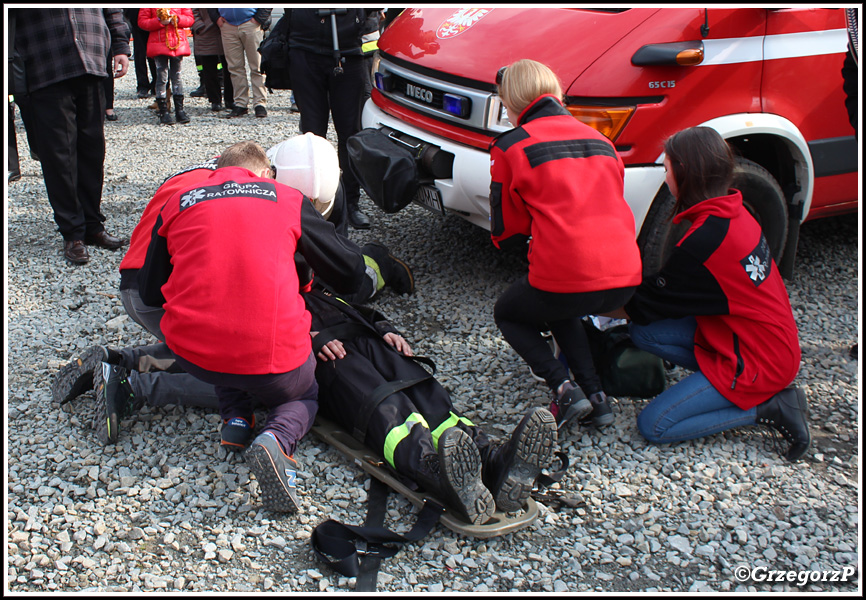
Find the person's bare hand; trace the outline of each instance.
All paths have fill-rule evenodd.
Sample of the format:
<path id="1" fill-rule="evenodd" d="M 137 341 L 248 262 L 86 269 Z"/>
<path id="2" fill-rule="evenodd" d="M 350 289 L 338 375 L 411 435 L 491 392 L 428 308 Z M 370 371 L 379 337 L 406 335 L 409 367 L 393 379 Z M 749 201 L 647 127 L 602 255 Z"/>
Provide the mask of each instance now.
<path id="1" fill-rule="evenodd" d="M 415 355 L 411 347 L 408 343 L 402 336 L 389 332 L 383 336 L 386 342 L 405 356 L 410 357 Z"/>

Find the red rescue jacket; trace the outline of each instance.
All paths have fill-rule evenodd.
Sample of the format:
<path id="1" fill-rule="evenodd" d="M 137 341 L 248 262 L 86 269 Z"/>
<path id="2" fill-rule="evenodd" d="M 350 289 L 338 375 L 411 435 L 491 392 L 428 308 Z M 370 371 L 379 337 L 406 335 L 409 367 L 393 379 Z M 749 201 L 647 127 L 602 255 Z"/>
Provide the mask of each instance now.
<path id="1" fill-rule="evenodd" d="M 543 95 L 527 107 L 518 118 L 519 126 L 498 136 L 491 145 L 491 173 L 490 206 L 492 239 L 497 248 L 505 240 L 514 236 L 532 236 L 529 245 L 529 283 L 537 289 L 559 293 L 591 292 L 638 285 L 641 280 L 641 261 L 636 239 L 634 217 L 623 196 L 624 166 L 610 141 L 593 129 L 572 117 L 553 95 Z"/>
<path id="2" fill-rule="evenodd" d="M 659 273 L 646 279 L 625 307 L 630 319 L 639 324 L 694 315 L 697 322 L 695 338 L 695 355 L 701 371 L 722 395 L 741 408 L 748 409 L 767 400 L 790 384 L 798 372 L 801 356 L 797 328 L 785 286 L 759 225 L 745 208 L 739 191 L 731 190 L 730 195 L 703 201 L 677 215 L 673 222 L 685 220 L 693 223 Z"/>
<path id="3" fill-rule="evenodd" d="M 310 318 L 300 294 L 294 257 L 301 234 L 301 210 L 304 197 L 299 191 L 271 180 L 255 177 L 248 169 L 227 167 L 216 170 L 204 181 L 175 193 L 164 206 L 157 220 L 145 263 L 139 275 L 141 299 L 149 305 L 165 307 L 161 328 L 172 351 L 201 368 L 222 373 L 249 374 L 285 373 L 298 367 L 311 355 Z"/>

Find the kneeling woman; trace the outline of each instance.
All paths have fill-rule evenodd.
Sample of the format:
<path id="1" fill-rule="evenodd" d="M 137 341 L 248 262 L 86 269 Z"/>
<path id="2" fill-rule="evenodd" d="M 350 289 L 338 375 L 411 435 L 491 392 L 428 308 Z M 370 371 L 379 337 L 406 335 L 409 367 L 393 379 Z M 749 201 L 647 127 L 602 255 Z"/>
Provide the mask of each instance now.
<path id="1" fill-rule="evenodd" d="M 744 206 L 740 192 L 731 188 L 734 162 L 730 147 L 714 129 L 696 126 L 673 135 L 665 144 L 666 183 L 676 199 L 673 222 L 689 221 L 691 225 L 659 273 L 646 279 L 625 307 L 635 345 L 695 372 L 653 399 L 638 416 L 638 427 L 643 436 L 653 443 L 681 442 L 746 425 L 764 424 L 781 433 L 791 445 L 784 456 L 792 462 L 805 455 L 811 442 L 806 418 L 807 406 L 804 391 L 790 386 L 798 371 L 801 357 L 797 330 L 786 289 L 759 225 Z"/>

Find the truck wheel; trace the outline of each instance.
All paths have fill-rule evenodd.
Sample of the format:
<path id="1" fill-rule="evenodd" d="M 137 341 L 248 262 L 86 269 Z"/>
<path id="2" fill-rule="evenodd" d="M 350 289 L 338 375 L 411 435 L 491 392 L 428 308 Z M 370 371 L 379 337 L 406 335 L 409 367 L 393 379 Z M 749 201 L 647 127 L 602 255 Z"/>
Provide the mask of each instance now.
<path id="1" fill-rule="evenodd" d="M 775 261 L 778 263 L 784 250 L 788 226 L 788 216 L 785 196 L 781 188 L 775 179 L 768 171 L 758 164 L 743 158 L 737 158 L 735 162 L 733 187 L 741 191 L 746 209 L 752 214 L 761 226 Z"/>
<path id="2" fill-rule="evenodd" d="M 672 224 L 673 210 L 675 203 L 675 199 L 668 189 L 667 185 L 663 185 L 659 191 L 646 216 L 638 238 L 638 245 L 640 249 L 642 261 L 642 276 L 646 277 L 657 273 L 665 263 L 676 244 L 688 229 L 689 223 Z"/>
<path id="3" fill-rule="evenodd" d="M 756 163 L 742 158 L 736 158 L 735 163 L 733 187 L 741 191 L 744 201 L 744 205 L 760 224 L 774 258 L 778 264 L 784 249 L 787 233 L 787 209 L 784 194 L 773 176 L 765 169 Z M 673 227 L 671 222 L 672 212 L 675 200 L 665 184 L 663 185 L 650 208 L 643 224 L 638 240 L 643 264 L 643 277 L 657 273 L 667 260 L 676 244 L 686 232 L 690 225 L 687 221 Z"/>

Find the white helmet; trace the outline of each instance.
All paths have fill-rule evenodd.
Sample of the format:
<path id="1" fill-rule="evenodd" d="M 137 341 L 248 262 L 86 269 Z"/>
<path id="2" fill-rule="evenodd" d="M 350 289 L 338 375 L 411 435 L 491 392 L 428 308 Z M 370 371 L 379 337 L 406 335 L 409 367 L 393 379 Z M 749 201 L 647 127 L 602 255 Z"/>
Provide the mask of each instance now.
<path id="1" fill-rule="evenodd" d="M 312 200 L 317 210 L 327 219 L 332 211 L 340 177 L 338 154 L 332 144 L 325 139 L 309 132 L 303 135 L 287 139 L 268 150 L 267 155 L 276 170 L 276 181 L 300 191 Z"/>

